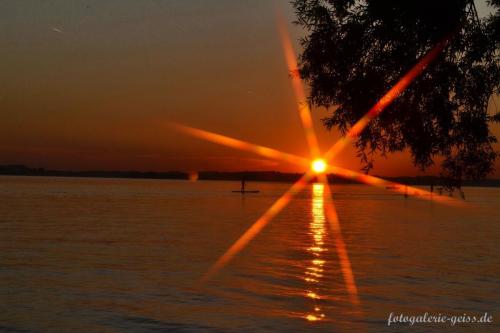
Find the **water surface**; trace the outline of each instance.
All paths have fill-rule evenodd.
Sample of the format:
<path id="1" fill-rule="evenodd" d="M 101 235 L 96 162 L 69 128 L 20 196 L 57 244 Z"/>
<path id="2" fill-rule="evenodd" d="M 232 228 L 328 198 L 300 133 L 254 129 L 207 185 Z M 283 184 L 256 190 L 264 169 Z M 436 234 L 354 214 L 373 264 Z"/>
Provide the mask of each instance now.
<path id="1" fill-rule="evenodd" d="M 222 254 L 290 185 L 281 183 L 251 183 L 247 186 L 260 189 L 262 193 L 242 196 L 231 192 L 240 185 L 232 182 L 26 177 L 0 176 L 0 332 L 300 332 L 334 332 L 339 331 L 394 332 L 407 331 L 408 325 L 387 326 L 387 318 L 390 312 L 414 315 L 429 313 L 482 315 L 485 311 L 494 316 L 494 324 L 451 326 L 447 324 L 420 325 L 410 328 L 413 332 L 444 331 L 498 331 L 499 310 L 500 242 L 500 188 L 465 188 L 469 208 L 451 208 L 431 201 L 419 200 L 360 185 L 333 185 L 332 190 L 359 295 L 359 304 L 351 303 L 344 281 L 333 237 L 325 217 L 322 185 L 312 184 L 292 201 L 236 259 L 200 288 L 198 280 Z"/>

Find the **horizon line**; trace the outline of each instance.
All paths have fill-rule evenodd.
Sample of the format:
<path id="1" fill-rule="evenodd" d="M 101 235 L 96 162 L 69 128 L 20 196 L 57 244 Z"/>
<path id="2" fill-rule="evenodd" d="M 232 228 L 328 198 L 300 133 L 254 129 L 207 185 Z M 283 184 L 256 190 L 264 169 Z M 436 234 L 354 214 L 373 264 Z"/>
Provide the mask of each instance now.
<path id="1" fill-rule="evenodd" d="M 286 176 L 297 176 L 305 174 L 307 172 L 287 172 L 276 170 L 250 170 L 232 171 L 210 170 L 196 170 L 188 171 L 174 170 L 162 171 L 140 170 L 135 170 L 131 169 L 127 170 L 86 169 L 80 169 L 76 170 L 72 169 L 68 170 L 62 169 L 55 169 L 43 167 L 33 167 L 22 164 L 0 164 L 0 175 L 34 175 L 27 173 L 22 173 L 22 171 L 27 172 L 41 172 L 66 173 L 70 174 L 85 173 L 119 174 L 131 173 L 140 174 L 175 174 L 188 176 L 195 174 L 240 174 L 263 174 L 268 173 L 280 174 Z M 374 173 L 372 176 L 388 179 L 402 179 L 400 178 L 410 179 L 427 178 L 444 179 L 439 175 L 409 175 L 387 176 Z M 500 181 L 500 178 L 489 178 L 488 177 L 479 180 L 463 179 L 463 181 L 467 182 Z M 343 178 L 331 173 L 327 173 L 327 175 L 338 178 Z"/>

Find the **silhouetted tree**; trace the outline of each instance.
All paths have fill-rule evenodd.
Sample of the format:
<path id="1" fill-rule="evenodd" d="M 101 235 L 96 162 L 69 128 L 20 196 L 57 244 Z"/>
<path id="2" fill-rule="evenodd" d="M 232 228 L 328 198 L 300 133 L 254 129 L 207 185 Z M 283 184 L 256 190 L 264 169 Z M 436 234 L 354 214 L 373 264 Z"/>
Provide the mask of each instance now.
<path id="1" fill-rule="evenodd" d="M 448 184 L 459 187 L 463 178 L 480 179 L 492 171 L 497 154 L 491 145 L 497 141 L 488 127 L 491 122 L 500 120 L 500 114 L 490 115 L 487 110 L 490 97 L 498 93 L 500 76 L 499 59 L 500 17 L 499 12 L 500 0 L 488 1 L 496 13 L 480 20 L 472 0 L 294 0 L 293 4 L 298 18 L 297 22 L 307 30 L 307 36 L 301 41 L 304 48 L 301 56 L 300 73 L 311 86 L 310 99 L 311 104 L 333 110 L 323 121 L 327 128 L 337 127 L 344 133 L 406 72 L 443 37 L 451 35 L 450 43 L 440 56 L 377 118 L 368 126 L 355 143 L 366 172 L 372 169 L 375 155 L 406 150 L 410 151 L 414 164 L 423 170 L 434 164 L 435 158 L 441 156 L 442 176 L 453 181 Z"/>

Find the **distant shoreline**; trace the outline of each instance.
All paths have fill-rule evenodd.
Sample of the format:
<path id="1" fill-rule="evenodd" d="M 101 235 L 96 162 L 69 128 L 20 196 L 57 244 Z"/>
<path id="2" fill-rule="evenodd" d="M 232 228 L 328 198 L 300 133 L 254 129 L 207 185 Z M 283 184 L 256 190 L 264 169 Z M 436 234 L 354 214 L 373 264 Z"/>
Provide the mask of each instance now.
<path id="1" fill-rule="evenodd" d="M 81 171 L 50 170 L 42 168 L 32 168 L 22 165 L 0 165 L 0 175 L 23 176 L 75 177 L 88 178 L 112 178 L 135 179 L 166 179 L 189 180 L 192 174 L 185 172 L 174 171 L 162 172 L 126 171 L 101 171 L 97 170 Z M 250 181 L 273 182 L 285 182 L 290 183 L 298 180 L 303 174 L 299 173 L 284 173 L 276 171 L 253 171 L 233 172 L 201 171 L 196 174 L 198 180 L 210 180 L 239 181 L 243 179 Z M 383 177 L 377 176 L 386 180 L 408 185 L 416 185 L 429 186 L 432 184 L 436 186 L 440 186 L 442 181 L 439 177 L 433 176 L 397 177 Z M 463 180 L 463 186 L 482 187 L 500 187 L 500 179 L 486 179 L 477 181 Z M 330 174 L 328 177 L 331 183 L 342 184 L 357 184 L 357 182 L 338 177 Z"/>

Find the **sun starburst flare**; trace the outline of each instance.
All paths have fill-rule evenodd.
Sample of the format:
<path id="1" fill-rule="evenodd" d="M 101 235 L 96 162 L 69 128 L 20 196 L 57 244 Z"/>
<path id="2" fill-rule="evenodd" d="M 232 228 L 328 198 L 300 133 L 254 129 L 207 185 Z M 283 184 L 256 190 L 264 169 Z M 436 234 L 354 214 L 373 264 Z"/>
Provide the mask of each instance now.
<path id="1" fill-rule="evenodd" d="M 210 268 L 201 280 L 206 281 L 232 260 L 252 239 L 256 237 L 275 216 L 289 204 L 295 194 L 304 189 L 315 176 L 324 187 L 324 212 L 329 223 L 346 289 L 352 304 L 359 304 L 358 292 L 351 264 L 341 230 L 340 224 L 329 185 L 327 172 L 351 180 L 427 200 L 435 200 L 441 203 L 456 205 L 461 203 L 456 199 L 434 196 L 430 192 L 339 167 L 331 164 L 333 159 L 368 126 L 371 121 L 375 118 L 405 90 L 445 48 L 448 42 L 448 37 L 435 46 L 409 71 L 357 122 L 353 125 L 346 135 L 338 140 L 325 154 L 321 156 L 308 102 L 298 68 L 297 62 L 285 20 L 278 14 L 277 19 L 279 33 L 287 66 L 289 71 L 301 122 L 303 127 L 310 152 L 310 158 L 306 158 L 274 149 L 254 144 L 219 134 L 176 123 L 171 123 L 174 129 L 205 140 L 233 148 L 250 152 L 267 158 L 297 165 L 307 169 L 306 173 L 281 196 L 272 205 L 259 219 L 248 228 L 245 232 Z"/>

